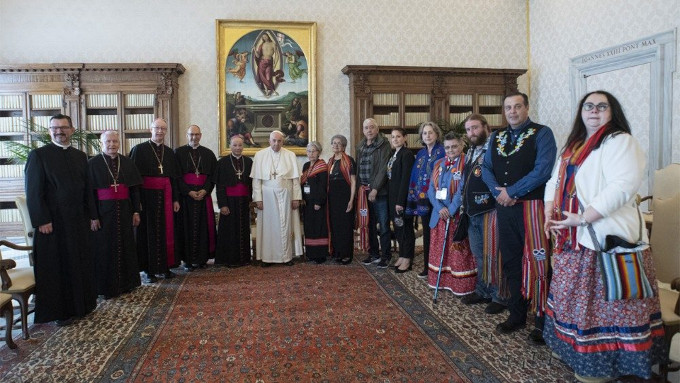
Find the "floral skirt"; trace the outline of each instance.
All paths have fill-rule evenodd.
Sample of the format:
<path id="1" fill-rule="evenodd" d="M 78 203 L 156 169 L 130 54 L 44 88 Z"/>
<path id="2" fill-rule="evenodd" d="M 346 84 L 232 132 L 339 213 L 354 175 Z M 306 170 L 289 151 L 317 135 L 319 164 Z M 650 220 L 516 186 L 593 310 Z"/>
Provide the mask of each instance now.
<path id="1" fill-rule="evenodd" d="M 554 256 L 555 262 L 547 305 L 544 338 L 550 348 L 579 375 L 591 377 L 616 377 L 626 375 L 634 375 L 647 379 L 651 377 L 651 367 L 664 360 L 664 332 L 662 324 L 656 283 L 652 283 L 654 298 L 606 301 L 596 252 L 586 248 L 578 250 L 568 250 Z M 644 251 L 643 264 L 649 281 L 655 281 L 655 272 L 650 249 Z"/>
<path id="2" fill-rule="evenodd" d="M 477 272 L 474 258 L 470 250 L 469 242 L 467 238 L 462 241 L 452 243 L 451 238 L 455 229 L 452 224 L 449 230 L 448 235 L 445 239 L 446 221 L 440 219 L 436 227 L 431 230 L 430 251 L 428 270 L 428 286 L 435 288 L 439 271 L 443 245 L 446 244 L 445 254 L 443 258 L 441 276 L 439 288 L 449 290 L 456 295 L 466 295 L 475 291 Z"/>

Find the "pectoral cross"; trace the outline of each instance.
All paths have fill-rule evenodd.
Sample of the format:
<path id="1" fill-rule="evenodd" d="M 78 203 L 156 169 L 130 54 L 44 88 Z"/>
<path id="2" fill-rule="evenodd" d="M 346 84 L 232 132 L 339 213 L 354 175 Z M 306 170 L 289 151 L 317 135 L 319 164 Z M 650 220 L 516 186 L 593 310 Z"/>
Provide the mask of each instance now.
<path id="1" fill-rule="evenodd" d="M 195 174 L 198 179 L 200 173 L 199 172 L 199 171 L 196 167 Z"/>
<path id="2" fill-rule="evenodd" d="M 272 174 L 273 178 L 276 179 L 276 177 L 278 174 L 276 171 L 276 169 Z"/>
<path id="3" fill-rule="evenodd" d="M 163 174 L 163 165 L 161 164 L 159 164 L 158 168 L 160 172 L 160 174 Z"/>
<path id="4" fill-rule="evenodd" d="M 239 180 L 241 180 L 242 171 L 237 171 L 236 174 Z"/>
<path id="5" fill-rule="evenodd" d="M 116 182 L 118 181 L 114 179 L 114 183 L 110 185 L 110 186 L 114 188 L 114 192 L 117 192 L 117 187 L 120 185 Z"/>

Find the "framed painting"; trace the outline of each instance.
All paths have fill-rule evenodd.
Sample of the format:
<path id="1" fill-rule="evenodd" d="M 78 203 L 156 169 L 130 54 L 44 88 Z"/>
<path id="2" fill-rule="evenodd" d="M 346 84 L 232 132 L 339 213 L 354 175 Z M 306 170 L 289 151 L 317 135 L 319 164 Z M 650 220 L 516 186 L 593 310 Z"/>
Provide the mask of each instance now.
<path id="1" fill-rule="evenodd" d="M 308 141 L 316 139 L 315 54 L 316 34 L 316 22 L 281 22 L 259 21 L 216 20 L 218 89 L 219 93 L 219 156 L 230 154 L 229 143 L 231 137 L 238 135 L 244 139 L 244 154 L 252 157 L 259 149 L 269 147 L 269 136 L 272 131 L 278 130 L 284 133 L 284 146 L 298 155 L 305 155 Z"/>

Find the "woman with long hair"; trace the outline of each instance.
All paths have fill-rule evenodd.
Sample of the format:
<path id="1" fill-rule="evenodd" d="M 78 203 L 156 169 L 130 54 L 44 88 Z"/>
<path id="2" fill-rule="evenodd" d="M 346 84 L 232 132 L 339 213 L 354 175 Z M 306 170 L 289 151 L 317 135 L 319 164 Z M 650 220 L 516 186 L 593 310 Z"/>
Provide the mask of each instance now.
<path id="1" fill-rule="evenodd" d="M 649 242 L 635 200 L 636 194 L 645 176 L 646 156 L 631 131 L 621 105 L 613 95 L 604 91 L 594 91 L 587 94 L 581 99 L 570 134 L 545 190 L 545 235 L 555 237 L 553 277 L 547 303 L 544 337 L 549 348 L 574 370 L 576 379 L 583 382 L 606 382 L 621 376 L 632 375 L 648 380 L 652 375 L 652 366 L 663 360 L 664 337 L 651 248 L 643 251 L 642 264 L 648 280 L 652 282 L 653 298 L 606 300 L 601 270 L 598 264 L 598 254 L 588 228 L 591 224 L 597 241 L 603 249 L 606 235 L 615 235 L 629 242 Z"/>
<path id="2" fill-rule="evenodd" d="M 393 149 L 387 166 L 388 188 L 388 206 L 389 214 L 394 230 L 395 236 L 399 245 L 399 257 L 394 266 L 396 273 L 403 273 L 412 269 L 412 260 L 414 256 L 415 239 L 415 235 L 413 227 L 413 216 L 403 215 L 405 210 L 411 172 L 414 161 L 414 157 L 411 151 L 404 146 L 406 139 L 406 131 L 402 128 L 393 128 L 391 134 L 391 142 Z"/>

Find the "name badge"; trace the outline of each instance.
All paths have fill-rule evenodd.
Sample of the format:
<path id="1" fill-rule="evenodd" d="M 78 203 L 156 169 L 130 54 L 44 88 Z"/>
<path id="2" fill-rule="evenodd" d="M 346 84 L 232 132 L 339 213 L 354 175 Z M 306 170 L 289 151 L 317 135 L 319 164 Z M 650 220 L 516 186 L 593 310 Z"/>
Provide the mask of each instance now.
<path id="1" fill-rule="evenodd" d="M 304 195 L 305 194 L 310 194 L 311 192 L 311 187 L 309 185 L 305 185 L 303 188 Z"/>
<path id="2" fill-rule="evenodd" d="M 446 200 L 447 198 L 447 188 L 441 188 L 443 189 L 438 189 L 436 192 L 436 199 L 441 200 Z"/>

